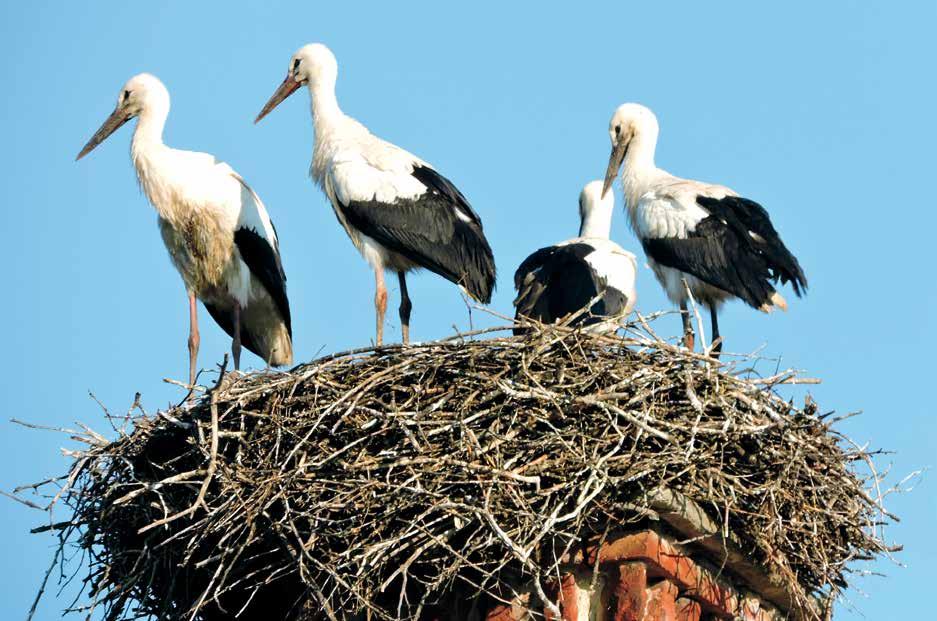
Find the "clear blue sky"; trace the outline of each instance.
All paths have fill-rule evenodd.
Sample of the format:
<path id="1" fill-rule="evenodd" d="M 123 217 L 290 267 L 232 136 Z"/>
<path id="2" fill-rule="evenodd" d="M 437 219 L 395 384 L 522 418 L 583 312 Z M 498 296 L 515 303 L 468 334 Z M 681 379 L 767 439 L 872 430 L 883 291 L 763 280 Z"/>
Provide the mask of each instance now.
<path id="1" fill-rule="evenodd" d="M 554 11 L 504 3 L 356 3 L 4 3 L 0 10 L 0 161 L 5 235 L 0 254 L 8 278 L 0 322 L 5 328 L 5 354 L 0 360 L 6 415 L 44 424 L 107 427 L 89 391 L 114 410 L 124 411 L 138 390 L 150 411 L 181 397 L 162 377 L 185 377 L 187 313 L 183 288 L 160 240 L 153 211 L 139 191 L 128 156 L 131 127 L 124 128 L 78 164 L 74 155 L 113 108 L 120 85 L 135 72 L 152 71 L 168 85 L 173 103 L 165 137 L 171 146 L 211 152 L 231 163 L 260 193 L 279 229 L 294 316 L 296 360 L 367 343 L 373 337 L 373 278 L 307 176 L 312 138 L 307 95 L 299 92 L 257 127 L 251 121 L 285 74 L 290 54 L 304 42 L 325 41 L 340 60 L 338 93 L 341 106 L 376 132 L 427 159 L 458 184 L 482 216 L 501 273 L 492 308 L 510 313 L 513 269 L 531 250 L 576 234 L 578 190 L 603 174 L 609 150 L 606 123 L 617 104 L 637 100 L 656 110 L 662 127 L 657 163 L 677 174 L 724 183 L 765 205 L 810 278 L 810 293 L 786 314 L 763 316 L 736 303 L 727 306 L 721 323 L 731 351 L 757 350 L 825 380 L 811 392 L 825 409 L 865 412 L 843 426 L 856 440 L 895 451 L 882 461 L 898 477 L 935 464 L 936 419 L 931 397 L 935 340 L 934 203 L 937 4 L 926 2 L 643 3 L 611 2 Z M 934 613 L 927 597 L 937 565 L 934 527 L 937 509 L 931 472 L 912 491 L 890 501 L 903 520 L 888 536 L 907 545 L 899 566 L 884 561 L 873 567 L 889 577 L 862 579 L 841 619 L 902 619 Z M 3 499 L 4 562 L 0 566 L 0 619 L 23 618 L 52 552 L 52 539 L 27 533 L 43 516 Z M 0 489 L 63 472 L 67 438 L 3 423 Z M 414 339 L 432 339 L 469 325 L 457 288 L 426 273 L 411 279 Z M 219 362 L 230 342 L 203 312 L 202 366 Z M 641 267 L 638 307 L 644 313 L 669 307 L 650 271 Z M 642 254 L 618 209 L 612 234 L 622 245 Z M 53 594 L 42 603 L 37 619 L 56 619 L 69 600 Z M 680 320 L 669 316 L 657 327 L 676 336 Z M 389 339 L 400 338 L 395 311 L 390 311 Z M 807 390 L 790 391 L 799 402 Z"/>

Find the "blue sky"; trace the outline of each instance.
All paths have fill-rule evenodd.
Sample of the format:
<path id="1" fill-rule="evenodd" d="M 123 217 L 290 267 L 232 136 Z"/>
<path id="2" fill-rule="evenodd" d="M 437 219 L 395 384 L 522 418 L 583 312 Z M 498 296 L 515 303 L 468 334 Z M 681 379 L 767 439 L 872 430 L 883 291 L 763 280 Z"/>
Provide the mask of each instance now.
<path id="1" fill-rule="evenodd" d="M 512 271 L 530 251 L 576 234 L 578 190 L 604 172 L 608 153 L 607 120 L 617 104 L 635 100 L 654 108 L 662 125 L 657 164 L 680 175 L 725 183 L 764 205 L 810 278 L 810 293 L 786 314 L 763 316 L 737 303 L 728 305 L 720 322 L 730 351 L 756 351 L 824 380 L 808 390 L 826 410 L 864 412 L 842 426 L 857 441 L 892 450 L 880 463 L 891 468 L 893 480 L 936 463 L 937 418 L 929 396 L 935 344 L 934 197 L 937 90 L 934 74 L 937 3 L 928 2 L 628 3 L 618 1 L 548 10 L 515 3 L 316 3 L 4 3 L 0 10 L 0 125 L 5 237 L 0 258 L 7 268 L 6 303 L 0 306 L 6 349 L 0 361 L 7 417 L 56 426 L 82 421 L 102 431 L 108 428 L 89 392 L 115 411 L 125 411 L 137 390 L 150 411 L 179 399 L 181 393 L 161 379 L 185 377 L 187 316 L 184 290 L 158 235 L 154 212 L 139 191 L 128 156 L 131 127 L 124 128 L 78 164 L 73 157 L 112 109 L 121 84 L 141 70 L 157 74 L 171 91 L 173 106 L 164 138 L 172 146 L 211 152 L 232 164 L 260 194 L 279 230 L 293 311 L 297 360 L 368 343 L 373 335 L 373 278 L 307 176 L 312 138 L 306 93 L 298 93 L 256 127 L 251 121 L 284 75 L 293 50 L 310 41 L 326 42 L 339 59 L 338 97 L 344 109 L 380 135 L 426 158 L 461 187 L 482 217 L 501 273 L 492 308 L 510 314 Z M 898 565 L 885 561 L 871 567 L 888 577 L 860 579 L 839 619 L 900 619 L 933 612 L 924 593 L 937 569 L 933 475 L 926 471 L 912 492 L 891 498 L 890 508 L 904 519 L 887 535 L 906 546 Z M 0 565 L 0 618 L 23 618 L 52 553 L 52 539 L 27 533 L 43 516 L 2 499 L 6 562 Z M 63 472 L 67 465 L 58 448 L 71 445 L 66 437 L 4 424 L 0 454 L 0 490 Z M 442 337 L 469 325 L 458 289 L 431 274 L 410 278 L 415 341 Z M 202 367 L 219 362 L 230 342 L 202 311 Z M 638 282 L 640 312 L 670 308 L 650 271 L 642 266 Z M 618 208 L 612 237 L 643 257 Z M 36 619 L 55 620 L 70 600 L 47 595 Z M 657 329 L 676 336 L 680 320 L 667 316 Z M 388 339 L 400 338 L 395 311 L 389 311 Z M 475 327 L 495 322 L 475 312 Z M 800 402 L 808 389 L 789 391 Z M 399 300 L 393 283 L 389 308 Z"/>

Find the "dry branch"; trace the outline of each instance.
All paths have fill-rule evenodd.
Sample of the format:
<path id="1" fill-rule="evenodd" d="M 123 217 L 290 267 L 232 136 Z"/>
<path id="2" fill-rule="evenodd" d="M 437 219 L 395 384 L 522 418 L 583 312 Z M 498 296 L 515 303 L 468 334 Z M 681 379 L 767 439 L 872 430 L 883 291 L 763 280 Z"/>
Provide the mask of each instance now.
<path id="1" fill-rule="evenodd" d="M 543 585 L 563 571 L 556 563 L 575 545 L 654 514 L 648 500 L 664 488 L 694 500 L 743 552 L 782 578 L 802 617 L 811 596 L 835 594 L 844 586 L 853 561 L 887 553 L 880 527 L 891 519 L 881 502 L 876 475 L 858 473 L 871 459 L 865 450 L 843 439 L 809 402 L 800 410 L 776 394 L 774 386 L 798 379 L 790 371 L 751 381 L 733 375 L 730 368 L 649 338 L 593 337 L 565 328 L 537 328 L 525 338 L 464 339 L 330 355 L 286 373 L 228 376 L 197 402 L 133 420 L 133 429 L 108 443 L 90 431 L 69 477 L 44 482 L 73 511 L 73 520 L 54 529 L 65 545 L 78 545 L 90 561 L 85 582 L 93 605 L 104 609 L 106 619 L 331 618 L 414 619 L 453 592 L 506 600 L 525 584 L 543 597 Z"/>

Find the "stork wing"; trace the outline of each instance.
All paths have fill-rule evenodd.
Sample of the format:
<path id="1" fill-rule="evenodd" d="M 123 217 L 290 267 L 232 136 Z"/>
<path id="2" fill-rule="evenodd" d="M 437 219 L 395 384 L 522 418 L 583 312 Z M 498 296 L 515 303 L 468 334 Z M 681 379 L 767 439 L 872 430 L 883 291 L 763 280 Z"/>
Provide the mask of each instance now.
<path id="1" fill-rule="evenodd" d="M 291 317 L 288 298 L 286 292 L 286 276 L 282 266 L 275 229 L 261 200 L 239 175 L 231 173 L 241 186 L 241 208 L 234 236 L 235 243 L 242 258 L 254 277 L 259 280 L 273 300 L 291 336 Z"/>
<path id="2" fill-rule="evenodd" d="M 597 284 L 599 290 L 605 290 L 606 310 L 607 314 L 630 314 L 637 300 L 636 284 L 637 274 L 637 265 L 635 256 L 609 240 L 589 240 L 596 250 L 584 258 L 592 268 L 593 278 Z"/>
<path id="3" fill-rule="evenodd" d="M 697 202 L 715 216 L 721 219 L 740 236 L 748 242 L 752 250 L 763 255 L 769 267 L 772 271 L 774 280 L 780 279 L 783 284 L 790 282 L 796 294 L 800 297 L 802 289 L 807 289 L 807 279 L 798 261 L 787 248 L 774 227 L 766 210 L 757 202 L 737 196 L 727 196 L 720 200 L 698 195 Z"/>
<path id="4" fill-rule="evenodd" d="M 780 277 L 783 282 L 792 281 L 797 295 L 806 284 L 806 280 L 796 260 L 783 245 L 763 208 L 753 202 L 733 196 L 718 198 L 696 196 L 697 203 L 710 214 L 698 221 L 693 229 L 678 237 L 647 237 L 641 240 L 646 253 L 656 262 L 692 275 L 742 299 L 756 309 L 769 302 L 774 291 L 772 284 Z M 670 200 L 658 196 L 655 201 Z"/>
<path id="5" fill-rule="evenodd" d="M 514 302 L 517 318 L 526 317 L 546 323 L 552 323 L 585 307 L 599 292 L 594 279 L 593 270 L 586 258 L 595 248 L 585 243 L 572 243 L 539 249 L 522 262 L 514 276 L 515 284 L 518 294 Z M 576 323 L 589 323 L 606 312 L 604 302 L 600 299 L 591 308 L 592 315 L 583 314 Z M 515 335 L 525 331 L 521 328 L 514 328 Z"/>
<path id="6" fill-rule="evenodd" d="M 379 170 L 363 163 L 349 164 L 337 167 L 331 182 L 337 206 L 348 224 L 387 248 L 465 288 L 475 298 L 486 303 L 490 301 L 495 279 L 495 267 L 492 252 L 484 235 L 480 219 L 457 188 L 447 179 L 428 166 L 414 163 L 411 173 L 395 173 Z"/>

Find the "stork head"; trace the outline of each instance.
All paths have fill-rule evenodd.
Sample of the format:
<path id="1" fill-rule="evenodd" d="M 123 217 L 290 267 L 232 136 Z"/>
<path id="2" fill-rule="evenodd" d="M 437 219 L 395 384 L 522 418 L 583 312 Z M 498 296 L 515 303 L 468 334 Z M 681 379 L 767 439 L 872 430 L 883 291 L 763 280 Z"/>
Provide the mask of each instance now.
<path id="1" fill-rule="evenodd" d="M 612 150 L 607 169 L 602 190 L 602 197 L 606 194 L 619 172 L 631 145 L 635 140 L 645 138 L 651 142 L 656 142 L 658 130 L 658 124 L 655 116 L 651 110 L 644 106 L 636 103 L 626 103 L 618 107 L 611 118 L 609 125 L 609 134 L 612 146 Z"/>
<path id="2" fill-rule="evenodd" d="M 167 115 L 169 107 L 169 94 L 166 88 L 159 79 L 149 73 L 142 73 L 133 77 L 125 83 L 119 92 L 115 109 L 77 155 L 76 160 L 80 159 L 92 150 L 133 117 L 141 115 L 150 110 L 160 110 Z"/>
<path id="3" fill-rule="evenodd" d="M 255 123 L 259 121 L 301 86 L 307 84 L 314 89 L 320 85 L 334 85 L 338 72 L 337 61 L 333 53 L 324 45 L 320 43 L 311 43 L 300 48 L 291 58 L 288 70 L 287 76 L 267 102 L 255 120 Z"/>
<path id="4" fill-rule="evenodd" d="M 614 209 L 614 194 L 604 195 L 603 190 L 603 182 L 599 180 L 588 182 L 579 195 L 580 226 L 579 237 L 597 237 L 608 238 L 610 234 L 611 220 Z"/>

